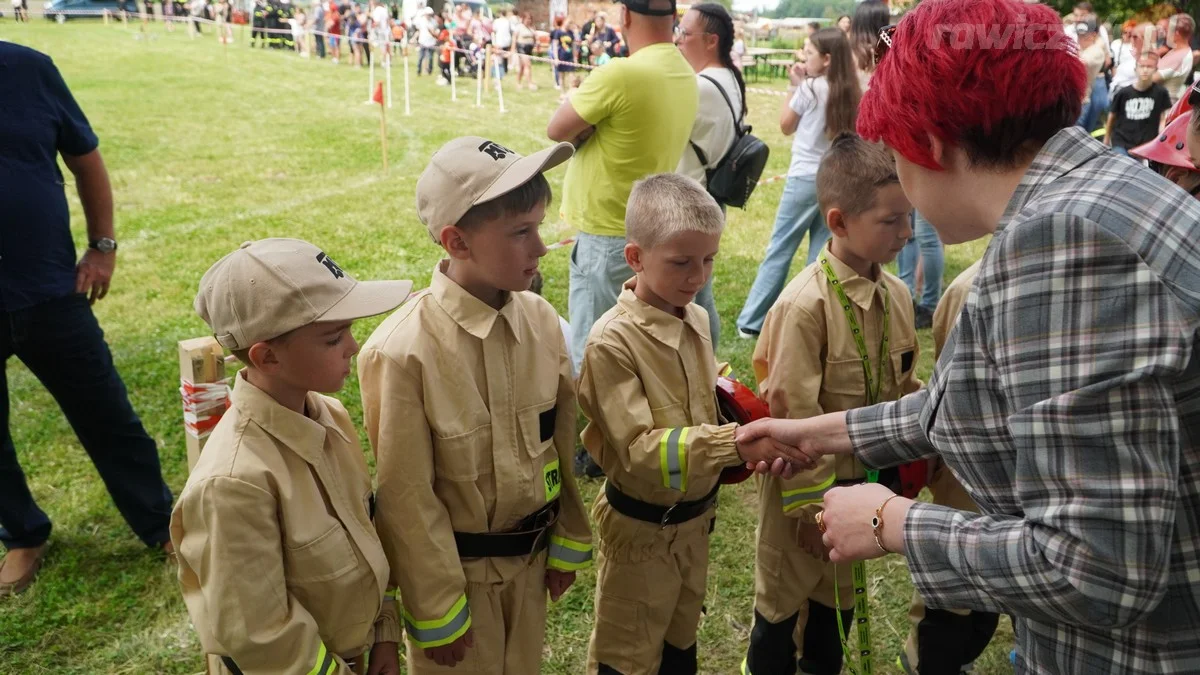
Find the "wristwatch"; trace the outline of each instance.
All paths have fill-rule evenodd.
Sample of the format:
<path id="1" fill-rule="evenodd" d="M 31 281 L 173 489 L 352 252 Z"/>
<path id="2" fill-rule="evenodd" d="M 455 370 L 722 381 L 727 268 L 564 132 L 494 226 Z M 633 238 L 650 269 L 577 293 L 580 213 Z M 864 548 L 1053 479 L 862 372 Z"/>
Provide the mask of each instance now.
<path id="1" fill-rule="evenodd" d="M 102 253 L 108 253 L 115 252 L 118 246 L 116 241 L 114 239 L 107 237 L 103 237 L 98 239 L 89 241 L 89 248 L 96 250 Z"/>

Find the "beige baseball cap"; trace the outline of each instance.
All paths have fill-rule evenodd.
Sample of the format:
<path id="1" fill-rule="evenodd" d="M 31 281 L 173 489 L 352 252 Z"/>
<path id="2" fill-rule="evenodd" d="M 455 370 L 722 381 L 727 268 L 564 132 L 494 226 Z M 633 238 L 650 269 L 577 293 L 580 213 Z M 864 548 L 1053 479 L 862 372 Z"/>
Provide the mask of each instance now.
<path id="1" fill-rule="evenodd" d="M 473 206 L 490 201 L 516 189 L 543 172 L 566 162 L 575 152 L 570 143 L 559 143 L 526 157 L 483 137 L 469 136 L 458 138 L 447 143 L 436 152 L 417 182 L 416 197 L 418 216 L 436 241 L 444 227 L 456 224 Z"/>
<path id="2" fill-rule="evenodd" d="M 230 350 L 247 349 L 256 343 L 274 338 L 311 323 L 347 321 L 385 313 L 404 303 L 412 287 L 411 281 L 379 281 L 359 282 L 345 272 L 323 251 L 310 243 L 297 239 L 273 238 L 245 243 L 213 265 L 202 277 L 194 306 L 197 313 L 211 328 L 219 344 Z"/>

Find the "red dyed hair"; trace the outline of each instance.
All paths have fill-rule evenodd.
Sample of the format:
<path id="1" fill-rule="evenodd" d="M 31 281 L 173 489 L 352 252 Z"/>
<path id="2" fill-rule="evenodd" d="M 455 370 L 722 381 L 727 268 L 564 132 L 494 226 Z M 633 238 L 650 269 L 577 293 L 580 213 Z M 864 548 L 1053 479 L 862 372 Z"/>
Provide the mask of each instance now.
<path id="1" fill-rule="evenodd" d="M 882 141 L 910 161 L 932 170 L 940 169 L 931 153 L 929 135 L 965 150 L 972 164 L 984 167 L 1012 167 L 1020 162 L 1031 141 L 1040 145 L 1079 117 L 1084 94 L 1090 83 L 1073 41 L 1064 34 L 1061 18 L 1049 6 L 1024 4 L 1021 0 L 925 0 L 901 20 L 861 102 L 857 128 L 864 138 Z"/>

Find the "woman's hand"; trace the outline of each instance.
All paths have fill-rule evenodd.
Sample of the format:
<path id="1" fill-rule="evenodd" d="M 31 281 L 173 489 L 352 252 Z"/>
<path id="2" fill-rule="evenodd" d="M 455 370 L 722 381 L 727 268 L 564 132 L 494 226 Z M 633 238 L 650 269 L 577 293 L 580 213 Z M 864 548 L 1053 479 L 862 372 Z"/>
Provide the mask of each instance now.
<path id="1" fill-rule="evenodd" d="M 864 485 L 831 489 L 824 498 L 824 509 L 821 520 L 825 530 L 823 541 L 830 552 L 829 559 L 836 563 L 864 560 L 880 557 L 887 553 L 904 554 L 903 527 L 909 509 L 914 501 L 898 496 L 885 486 L 873 483 Z M 882 550 L 876 541 L 872 522 L 876 515 L 876 510 L 887 501 L 886 506 L 882 514 L 881 543 L 886 550 Z"/>
<path id="2" fill-rule="evenodd" d="M 736 433 L 737 443 L 747 443 L 759 438 L 769 437 L 784 445 L 794 447 L 814 462 L 824 455 L 849 455 L 853 452 L 845 422 L 845 412 L 839 412 L 799 420 L 766 418 L 739 427 Z M 760 462 L 750 468 L 761 474 L 769 473 L 780 476 L 784 467 L 780 463 L 770 464 Z"/>
<path id="3" fill-rule="evenodd" d="M 805 80 L 807 76 L 807 71 L 804 63 L 794 63 L 788 70 L 788 78 L 791 87 L 795 88 L 800 86 Z"/>

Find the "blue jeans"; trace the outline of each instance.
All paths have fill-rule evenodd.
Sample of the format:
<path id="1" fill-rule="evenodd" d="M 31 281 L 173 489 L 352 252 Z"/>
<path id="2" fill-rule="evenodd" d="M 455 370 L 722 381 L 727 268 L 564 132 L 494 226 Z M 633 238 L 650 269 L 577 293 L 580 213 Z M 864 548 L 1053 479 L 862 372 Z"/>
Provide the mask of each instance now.
<path id="1" fill-rule="evenodd" d="M 1093 80 L 1091 97 L 1088 103 L 1083 109 L 1076 125 L 1082 127 L 1089 133 L 1096 129 L 1104 112 L 1109 107 L 1109 92 L 1102 75 Z"/>
<path id="2" fill-rule="evenodd" d="M 812 264 L 831 236 L 817 202 L 815 176 L 789 176 L 786 181 L 770 240 L 763 260 L 744 306 L 737 320 L 739 330 L 755 333 L 760 332 L 767 313 L 783 290 L 792 261 L 805 235 L 809 234 L 809 246 L 807 264 Z"/>
<path id="3" fill-rule="evenodd" d="M 596 321 L 616 304 L 624 283 L 635 275 L 624 259 L 625 237 L 602 236 L 580 233 L 570 253 L 568 307 L 571 334 L 570 355 L 576 371 L 579 372 L 588 335 Z M 715 349 L 719 330 L 719 319 L 714 302 L 711 277 L 694 301 L 707 310 Z"/>
<path id="4" fill-rule="evenodd" d="M 436 48 L 430 47 L 420 47 L 419 49 L 417 75 L 421 74 L 422 65 L 428 60 L 428 67 L 425 72 L 431 75 L 435 60 L 435 52 Z"/>
<path id="5" fill-rule="evenodd" d="M 172 495 L 162 477 L 156 443 L 147 434 L 131 406 L 123 383 L 116 371 L 102 331 L 83 295 L 72 295 L 13 312 L 0 311 L 0 363 L 15 355 L 22 361 L 54 397 L 98 471 L 118 509 L 135 534 L 148 546 L 155 547 L 167 541 Z M 0 542 L 8 549 L 36 547 L 46 542 L 52 529 L 50 519 L 35 503 L 17 458 L 9 430 L 8 390 L 5 373 L 0 370 Z"/>
<path id="6" fill-rule="evenodd" d="M 1122 147 L 1114 146 L 1113 145 L 1112 150 L 1114 153 L 1128 157 L 1130 156 L 1128 149 Z"/>
<path id="7" fill-rule="evenodd" d="M 915 211 L 914 236 L 902 250 L 897 259 L 900 278 L 908 287 L 917 304 L 932 311 L 936 308 L 941 296 L 944 267 L 944 256 L 942 244 L 933 226 Z M 922 289 L 915 289 L 916 273 L 918 260 L 922 261 L 924 281 Z"/>

